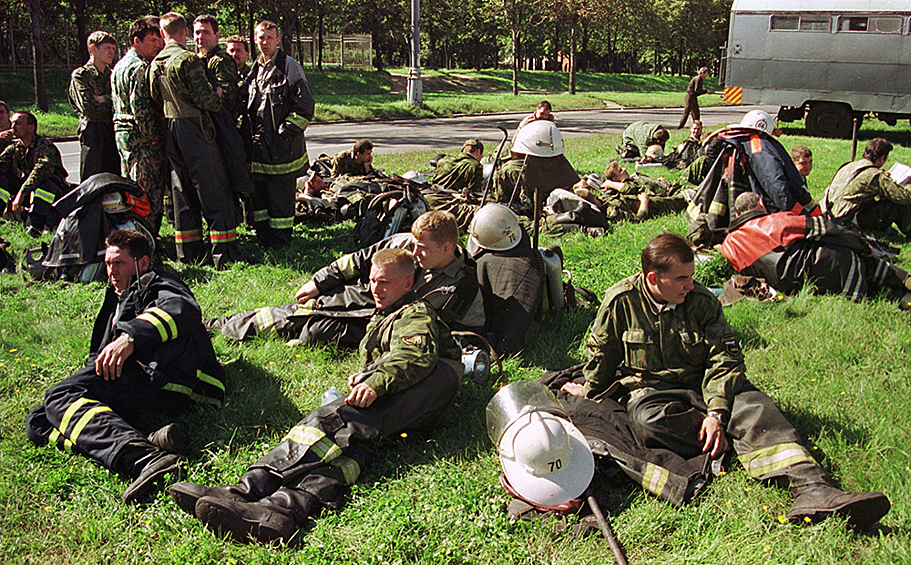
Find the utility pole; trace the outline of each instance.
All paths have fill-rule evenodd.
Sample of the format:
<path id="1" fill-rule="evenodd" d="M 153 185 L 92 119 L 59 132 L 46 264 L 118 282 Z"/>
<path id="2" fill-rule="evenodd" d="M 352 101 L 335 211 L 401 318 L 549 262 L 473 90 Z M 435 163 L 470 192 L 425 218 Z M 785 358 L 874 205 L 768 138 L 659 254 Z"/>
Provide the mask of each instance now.
<path id="1" fill-rule="evenodd" d="M 420 0 L 411 0 L 412 37 L 411 66 L 409 70 L 407 92 L 407 99 L 408 103 L 418 107 L 422 106 L 422 85 L 420 63 Z"/>

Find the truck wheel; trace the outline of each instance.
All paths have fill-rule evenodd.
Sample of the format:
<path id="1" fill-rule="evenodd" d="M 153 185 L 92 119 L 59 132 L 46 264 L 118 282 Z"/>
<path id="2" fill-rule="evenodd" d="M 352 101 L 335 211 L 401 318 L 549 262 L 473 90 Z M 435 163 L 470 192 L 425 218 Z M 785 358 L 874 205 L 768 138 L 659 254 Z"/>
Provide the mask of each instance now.
<path id="1" fill-rule="evenodd" d="M 811 105 L 806 120 L 806 128 L 810 136 L 836 138 L 850 138 L 853 130 L 853 114 L 850 107 L 844 104 L 832 103 L 816 103 Z"/>

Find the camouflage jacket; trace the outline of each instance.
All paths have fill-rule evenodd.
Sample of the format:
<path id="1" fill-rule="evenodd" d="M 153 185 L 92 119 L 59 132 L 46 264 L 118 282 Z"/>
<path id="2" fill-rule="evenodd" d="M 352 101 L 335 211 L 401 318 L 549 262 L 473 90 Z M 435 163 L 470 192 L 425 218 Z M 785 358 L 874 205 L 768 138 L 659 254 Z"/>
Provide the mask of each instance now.
<path id="1" fill-rule="evenodd" d="M 634 146 L 638 148 L 641 156 L 645 154 L 649 146 L 655 143 L 655 135 L 658 129 L 662 127 L 661 125 L 642 121 L 638 121 L 630 124 L 623 132 L 622 138 L 624 146 Z"/>
<path id="2" fill-rule="evenodd" d="M 201 117 L 201 125 L 207 139 L 214 140 L 214 127 L 209 113 L 218 111 L 221 106 L 221 101 L 207 78 L 204 63 L 184 46 L 174 41 L 169 41 L 151 63 L 149 69 L 149 84 L 152 98 L 156 105 L 162 107 L 165 118 L 174 119 L 178 118 Z"/>
<path id="3" fill-rule="evenodd" d="M 352 149 L 347 151 L 343 151 L 335 155 L 332 159 L 332 166 L 331 177 L 337 177 L 345 174 L 357 176 L 362 176 L 368 174 L 372 169 L 371 165 L 358 162 L 355 159 L 355 155 Z"/>
<path id="4" fill-rule="evenodd" d="M 65 182 L 67 172 L 62 163 L 60 152 L 50 140 L 36 134 L 27 148 L 18 140 L 7 147 L 0 155 L 0 173 L 4 173 L 12 168 L 27 177 L 23 183 L 19 192 L 28 195 L 50 177 L 57 177 L 61 182 Z"/>
<path id="5" fill-rule="evenodd" d="M 146 145 L 163 142 L 162 117 L 152 100 L 148 82 L 148 72 L 149 64 L 131 48 L 127 53 L 114 67 L 112 77 L 112 87 L 114 114 L 114 127 L 116 132 L 129 132 L 134 143 Z"/>
<path id="6" fill-rule="evenodd" d="M 113 118 L 113 112 L 111 84 L 111 78 L 112 72 L 110 67 L 106 67 L 104 71 L 99 71 L 93 63 L 89 62 L 72 72 L 68 90 L 68 101 L 80 117 L 80 121 L 111 122 Z M 98 102 L 93 96 L 105 96 L 104 102 Z"/>
<path id="7" fill-rule="evenodd" d="M 866 159 L 862 159 L 841 167 L 825 192 L 824 203 L 825 210 L 836 218 L 846 218 L 853 221 L 861 207 L 875 200 L 885 200 L 900 205 L 911 205 L 911 190 L 894 182 L 884 170 L 874 166 L 872 162 Z"/>
<path id="8" fill-rule="evenodd" d="M 440 359 L 448 359 L 460 362 L 462 352 L 453 339 L 449 330 L 438 318 L 433 308 L 423 301 L 409 302 L 416 298 L 410 293 L 385 310 L 378 310 L 369 322 L 364 339 L 360 343 L 359 351 L 361 368 L 366 369 L 372 364 L 381 361 L 379 365 L 365 381 L 379 396 L 400 392 L 422 380 L 432 372 Z"/>
<path id="9" fill-rule="evenodd" d="M 224 50 L 220 45 L 199 57 L 205 61 L 213 87 L 218 87 L 222 89 L 221 102 L 235 120 L 242 110 L 241 98 L 242 94 L 241 85 L 241 80 L 238 74 L 235 61 Z"/>
<path id="10" fill-rule="evenodd" d="M 494 176 L 492 190 L 495 201 L 506 204 L 510 202 L 514 189 L 519 191 L 514 200 L 515 203 L 520 203 L 520 194 L 526 194 L 531 200 L 534 196 L 527 187 L 524 177 L 522 173 L 524 164 L 522 160 L 518 159 L 511 159 L 501 164 Z M 515 186 L 518 180 L 518 188 Z"/>
<path id="11" fill-rule="evenodd" d="M 465 193 L 469 192 L 480 193 L 483 188 L 483 169 L 480 162 L 466 153 L 461 153 L 454 157 L 444 157 L 438 162 L 432 182 L 441 187 Z"/>
<path id="12" fill-rule="evenodd" d="M 697 282 L 682 304 L 672 308 L 655 302 L 647 288 L 644 276 L 640 273 L 621 281 L 608 290 L 586 342 L 589 359 L 584 368 L 586 397 L 598 398 L 618 381 L 630 389 L 654 386 L 690 389 L 701 393 L 708 409 L 730 412 L 732 400 L 746 382 L 744 359 L 732 330 L 725 319 L 720 303 L 713 293 Z"/>

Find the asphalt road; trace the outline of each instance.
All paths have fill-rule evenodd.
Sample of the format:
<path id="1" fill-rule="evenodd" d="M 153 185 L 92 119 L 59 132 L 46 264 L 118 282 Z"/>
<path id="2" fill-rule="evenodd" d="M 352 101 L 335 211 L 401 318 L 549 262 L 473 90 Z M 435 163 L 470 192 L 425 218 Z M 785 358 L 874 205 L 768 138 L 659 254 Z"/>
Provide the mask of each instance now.
<path id="1" fill-rule="evenodd" d="M 479 138 L 493 149 L 503 138 L 496 126 L 501 126 L 511 133 L 525 114 L 510 113 L 491 115 L 425 119 L 407 119 L 373 122 L 312 124 L 307 129 L 308 152 L 312 160 L 323 153 L 330 155 L 351 148 L 357 139 L 368 138 L 374 142 L 376 155 L 432 149 L 447 149 L 460 146 L 466 138 Z M 563 111 L 556 113 L 557 124 L 565 139 L 603 133 L 621 133 L 632 122 L 641 120 L 673 126 L 678 122 L 683 108 L 617 109 Z M 763 109 L 774 115 L 778 107 L 762 106 L 718 106 L 701 109 L 701 117 L 707 129 L 738 122 L 745 113 L 753 109 Z M 64 165 L 69 173 L 68 182 L 79 182 L 79 143 L 74 141 L 56 143 L 63 157 Z M 382 160 L 376 162 L 381 166 Z"/>

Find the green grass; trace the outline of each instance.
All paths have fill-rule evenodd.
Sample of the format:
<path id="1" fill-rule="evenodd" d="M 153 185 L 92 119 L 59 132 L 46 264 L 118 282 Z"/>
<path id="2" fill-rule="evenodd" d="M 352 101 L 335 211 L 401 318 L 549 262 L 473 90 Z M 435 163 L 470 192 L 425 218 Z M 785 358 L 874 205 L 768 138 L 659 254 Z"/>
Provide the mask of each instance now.
<path id="1" fill-rule="evenodd" d="M 85 459 L 26 443 L 22 423 L 29 409 L 40 403 L 45 389 L 72 373 L 83 361 L 94 316 L 101 302 L 102 284 L 33 283 L 9 274 L 0 276 L 0 529 L 0 562 L 7 563 L 567 563 L 600 564 L 609 560 L 609 546 L 598 536 L 577 539 L 542 525 L 509 523 L 504 510 L 509 497 L 497 484 L 499 465 L 485 429 L 484 408 L 494 390 L 467 382 L 436 430 L 385 446 L 381 457 L 365 471 L 340 512 L 323 514 L 291 549 L 241 546 L 215 538 L 161 494 L 149 506 L 125 507 L 118 500 L 128 482 Z M 855 535 L 836 519 L 810 526 L 779 523 L 792 501 L 784 490 L 753 482 L 737 462 L 692 505 L 678 509 L 661 502 L 623 478 L 596 477 L 595 486 L 607 492 L 613 527 L 631 563 L 841 564 L 846 563 L 911 563 L 911 485 L 907 447 L 911 442 L 911 328 L 908 316 L 884 299 L 855 304 L 840 298 L 804 294 L 780 303 L 741 302 L 725 310 L 744 347 L 749 378 L 775 399 L 808 442 L 809 449 L 840 486 L 853 490 L 882 490 L 894 504 L 879 530 Z M 214 345 L 228 375 L 228 403 L 223 410 L 196 409 L 180 419 L 192 430 L 189 480 L 211 484 L 230 483 L 280 439 L 286 430 L 316 405 L 327 386 L 343 387 L 345 376 L 356 367 L 356 354 L 331 347 L 287 348 L 280 340 L 260 339 L 238 346 L 216 335 Z M 293 247 L 281 252 L 261 250 L 248 233 L 241 236 L 243 250 L 257 265 L 236 265 L 224 272 L 166 263 L 192 285 L 206 318 L 288 300 L 310 273 L 351 248 L 349 224 L 319 228 L 299 226 Z M 601 239 L 574 234 L 541 242 L 561 244 L 575 282 L 601 295 L 611 284 L 635 271 L 641 246 L 661 230 L 685 231 L 685 221 L 678 216 L 619 226 Z M 536 378 L 546 369 L 560 368 L 583 359 L 582 339 L 596 311 L 584 309 L 545 319 L 532 346 L 505 363 L 504 381 Z M 818 198 L 838 165 L 849 157 L 850 142 L 784 135 L 783 144 L 805 143 L 815 151 L 811 190 Z M 606 135 L 567 140 L 567 155 L 580 173 L 602 171 L 620 137 Z M 395 172 L 425 168 L 432 151 L 378 157 L 378 165 Z M 869 129 L 864 136 L 885 135 L 900 143 L 889 161 L 911 162 L 908 128 Z M 12 241 L 15 253 L 37 244 L 14 225 L 0 223 L 0 235 Z M 713 286 L 723 274 L 702 267 L 698 275 Z M 903 243 L 901 255 L 907 266 L 911 245 Z M 675 129 L 672 143 L 684 136 Z"/>
<path id="2" fill-rule="evenodd" d="M 505 70 L 468 71 L 425 70 L 422 75 L 424 79 L 423 96 L 424 107 L 418 108 L 408 104 L 404 90 L 393 92 L 393 83 L 403 85 L 408 69 L 394 69 L 390 71 L 318 71 L 310 69 L 305 73 L 317 103 L 314 120 L 319 122 L 403 118 L 451 117 L 455 115 L 527 111 L 545 96 L 554 106 L 555 110 L 603 108 L 607 102 L 627 107 L 680 106 L 688 78 L 684 77 L 596 73 L 578 73 L 576 95 L 568 95 L 568 73 L 544 71 L 520 71 L 519 76 L 520 95 L 512 95 L 511 71 Z M 39 133 L 52 138 L 71 137 L 76 135 L 78 120 L 65 99 L 69 73 L 63 71 L 48 71 L 48 90 L 51 101 L 50 113 L 38 112 Z M 31 75 L 24 71 L 0 71 L 0 99 L 5 99 L 14 111 L 22 107 L 35 111 Z M 720 104 L 720 97 L 703 97 L 703 106 Z"/>

